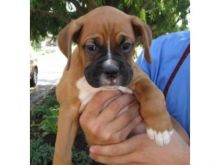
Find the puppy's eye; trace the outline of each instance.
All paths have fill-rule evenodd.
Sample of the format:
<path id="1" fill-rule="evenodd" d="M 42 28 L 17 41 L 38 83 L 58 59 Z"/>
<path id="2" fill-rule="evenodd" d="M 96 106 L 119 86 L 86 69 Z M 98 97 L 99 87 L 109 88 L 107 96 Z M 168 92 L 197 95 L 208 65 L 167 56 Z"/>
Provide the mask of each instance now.
<path id="1" fill-rule="evenodd" d="M 86 51 L 90 54 L 93 54 L 97 52 L 98 51 L 98 47 L 93 43 L 88 43 L 90 44 L 86 44 L 85 47 Z"/>
<path id="2" fill-rule="evenodd" d="M 128 53 L 132 50 L 133 44 L 130 42 L 126 41 L 121 44 L 121 49 L 124 53 Z"/>

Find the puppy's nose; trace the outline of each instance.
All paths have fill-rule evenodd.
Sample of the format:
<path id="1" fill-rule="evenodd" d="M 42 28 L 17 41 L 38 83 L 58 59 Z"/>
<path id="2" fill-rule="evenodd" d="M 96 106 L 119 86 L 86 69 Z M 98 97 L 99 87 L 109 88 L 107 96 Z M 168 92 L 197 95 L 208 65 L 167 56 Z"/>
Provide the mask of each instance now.
<path id="1" fill-rule="evenodd" d="M 111 63 L 107 61 L 108 62 L 104 62 L 103 67 L 103 73 L 105 74 L 106 78 L 111 79 L 113 79 L 117 77 L 119 72 L 119 67 L 115 64 Z"/>

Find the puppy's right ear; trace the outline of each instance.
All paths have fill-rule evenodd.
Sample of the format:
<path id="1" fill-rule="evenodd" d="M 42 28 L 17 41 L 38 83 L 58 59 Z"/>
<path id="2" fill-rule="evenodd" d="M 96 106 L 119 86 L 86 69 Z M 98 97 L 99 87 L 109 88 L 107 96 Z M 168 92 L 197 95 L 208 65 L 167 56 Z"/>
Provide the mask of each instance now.
<path id="1" fill-rule="evenodd" d="M 68 60 L 66 68 L 68 70 L 70 66 L 71 59 L 72 49 L 71 50 L 72 42 L 73 42 L 77 43 L 79 39 L 81 30 L 84 24 L 83 17 L 78 18 L 80 19 L 74 20 L 73 20 L 60 31 L 58 35 L 58 45 L 63 54 L 68 58 Z"/>
<path id="2" fill-rule="evenodd" d="M 139 18 L 135 16 L 131 16 L 131 24 L 132 24 L 136 39 L 137 38 L 141 38 L 143 46 L 144 46 L 144 51 L 145 57 L 148 63 L 151 64 L 150 47 L 152 39 L 152 34 L 150 29 L 149 26 L 144 24 Z"/>

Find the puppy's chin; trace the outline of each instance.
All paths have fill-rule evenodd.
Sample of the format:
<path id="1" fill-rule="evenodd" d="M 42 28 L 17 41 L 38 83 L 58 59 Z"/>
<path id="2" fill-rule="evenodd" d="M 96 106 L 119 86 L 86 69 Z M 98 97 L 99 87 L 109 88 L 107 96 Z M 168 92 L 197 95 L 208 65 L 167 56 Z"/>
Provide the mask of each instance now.
<path id="1" fill-rule="evenodd" d="M 120 80 L 120 78 L 119 77 L 112 79 L 108 79 L 103 75 L 101 75 L 100 78 L 100 86 L 104 87 L 102 86 L 107 87 L 116 86 L 120 86 L 121 85 Z"/>
<path id="2" fill-rule="evenodd" d="M 87 80 L 88 84 L 95 88 L 103 87 L 108 88 L 116 87 L 118 86 L 122 86 L 119 80 L 120 79 L 115 78 L 117 79 L 109 79 L 103 78 L 101 75 L 98 81 L 93 81 Z"/>

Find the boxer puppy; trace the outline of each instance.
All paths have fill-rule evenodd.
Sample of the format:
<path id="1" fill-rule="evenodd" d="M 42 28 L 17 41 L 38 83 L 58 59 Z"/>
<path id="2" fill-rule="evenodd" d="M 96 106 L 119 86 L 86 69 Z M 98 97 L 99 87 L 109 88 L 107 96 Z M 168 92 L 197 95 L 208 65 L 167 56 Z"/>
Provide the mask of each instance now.
<path id="1" fill-rule="evenodd" d="M 58 121 L 58 127 L 53 164 L 58 165 L 62 165 L 71 164 L 71 151 L 75 138 L 79 121 L 79 116 L 85 106 L 95 93 L 101 90 L 121 90 L 122 92 L 133 93 L 136 97 L 140 104 L 140 112 L 146 125 L 146 131 L 150 139 L 155 140 L 156 144 L 161 145 L 169 144 L 173 130 L 170 117 L 167 111 L 164 97 L 162 93 L 151 81 L 147 75 L 143 73 L 133 61 L 132 58 L 134 51 L 135 42 L 140 38 L 143 45 L 146 59 L 149 64 L 151 60 L 149 49 L 152 37 L 149 28 L 135 16 L 128 15 L 112 7 L 105 6 L 99 7 L 91 11 L 87 14 L 77 19 L 70 22 L 58 35 L 58 44 L 61 51 L 68 59 L 67 64 L 56 90 L 57 99 L 60 105 L 60 109 Z M 73 53 L 71 47 L 74 41 L 77 45 Z"/>

